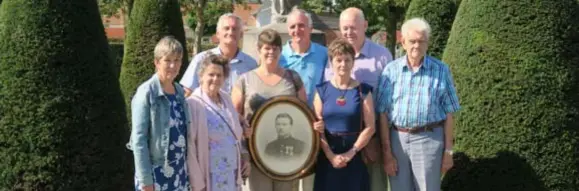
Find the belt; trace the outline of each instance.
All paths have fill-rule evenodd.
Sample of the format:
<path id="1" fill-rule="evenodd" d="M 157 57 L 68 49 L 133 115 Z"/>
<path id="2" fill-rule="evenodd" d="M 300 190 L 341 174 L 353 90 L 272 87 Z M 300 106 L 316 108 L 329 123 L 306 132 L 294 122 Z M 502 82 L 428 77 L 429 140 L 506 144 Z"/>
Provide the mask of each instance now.
<path id="1" fill-rule="evenodd" d="M 442 120 L 442 121 L 435 122 L 427 124 L 423 126 L 411 127 L 402 127 L 394 125 L 394 124 L 392 125 L 393 129 L 398 130 L 396 131 L 413 134 L 424 132 L 426 131 L 430 131 L 432 132 L 434 128 L 442 127 L 444 125 L 445 121 L 446 120 Z"/>
<path id="2" fill-rule="evenodd" d="M 361 132 L 329 132 L 328 134 L 332 136 L 348 136 L 357 135 Z"/>

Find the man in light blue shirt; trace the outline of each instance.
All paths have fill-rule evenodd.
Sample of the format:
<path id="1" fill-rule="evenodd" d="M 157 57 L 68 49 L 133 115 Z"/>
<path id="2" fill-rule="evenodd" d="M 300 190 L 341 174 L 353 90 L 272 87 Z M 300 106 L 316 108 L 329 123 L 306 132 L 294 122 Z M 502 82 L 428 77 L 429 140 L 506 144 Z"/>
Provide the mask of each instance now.
<path id="1" fill-rule="evenodd" d="M 313 30 L 313 25 L 311 15 L 305 11 L 300 9 L 295 8 L 287 15 L 287 24 L 289 35 L 292 38 L 283 46 L 280 61 L 280 66 L 289 69 L 296 71 L 300 76 L 304 84 L 304 86 L 308 100 L 308 104 L 311 108 L 313 105 L 313 100 L 315 93 L 315 86 L 323 81 L 323 75 L 326 64 L 328 61 L 327 48 L 321 45 L 311 41 L 311 33 Z M 310 176 L 303 178 L 301 183 L 303 191 L 312 191 L 314 175 L 310 175 Z"/>
<path id="2" fill-rule="evenodd" d="M 296 71 L 300 76 L 303 82 L 308 100 L 308 104 L 312 106 L 315 88 L 316 85 L 322 82 L 323 74 L 326 64 L 328 61 L 327 48 L 321 45 L 311 41 L 311 33 L 313 29 L 312 20 L 310 14 L 300 9 L 295 9 L 287 16 L 287 24 L 289 35 L 292 38 L 283 46 L 280 61 L 280 66 Z"/>
<path id="3" fill-rule="evenodd" d="M 230 60 L 230 75 L 228 79 L 226 79 L 221 89 L 226 93 L 230 93 L 233 85 L 238 76 L 257 67 L 257 62 L 250 56 L 242 52 L 238 47 L 238 42 L 242 35 L 243 29 L 243 25 L 240 18 L 230 13 L 228 13 L 221 16 L 220 17 L 217 24 L 216 35 L 219 41 L 218 47 L 199 53 L 194 57 L 180 81 L 180 84 L 184 86 L 187 95 L 199 86 L 199 78 L 198 74 L 199 66 L 207 56 L 209 54 L 222 55 Z"/>
<path id="4" fill-rule="evenodd" d="M 383 129 L 391 129 L 380 132 L 386 142 L 385 151 L 386 164 L 385 169 L 390 177 L 391 190 L 403 191 L 420 190 L 441 191 L 441 175 L 449 170 L 453 165 L 452 151 L 453 143 L 453 113 L 458 111 L 460 107 L 454 83 L 448 66 L 440 60 L 426 55 L 429 37 L 431 29 L 428 23 L 422 19 L 411 19 L 402 24 L 402 45 L 408 54 L 388 64 L 381 74 L 376 94 L 376 109 L 379 114 L 378 118 Z"/>

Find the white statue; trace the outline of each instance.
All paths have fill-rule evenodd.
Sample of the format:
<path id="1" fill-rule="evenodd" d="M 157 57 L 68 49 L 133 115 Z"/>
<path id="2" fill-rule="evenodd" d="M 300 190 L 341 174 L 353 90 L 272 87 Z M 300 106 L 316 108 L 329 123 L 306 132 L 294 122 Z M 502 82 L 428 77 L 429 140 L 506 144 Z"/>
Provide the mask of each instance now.
<path id="1" fill-rule="evenodd" d="M 274 23 L 281 23 L 285 22 L 287 16 L 291 11 L 294 7 L 298 6 L 301 2 L 301 0 L 271 0 L 272 2 L 271 6 L 272 16 L 271 22 Z"/>

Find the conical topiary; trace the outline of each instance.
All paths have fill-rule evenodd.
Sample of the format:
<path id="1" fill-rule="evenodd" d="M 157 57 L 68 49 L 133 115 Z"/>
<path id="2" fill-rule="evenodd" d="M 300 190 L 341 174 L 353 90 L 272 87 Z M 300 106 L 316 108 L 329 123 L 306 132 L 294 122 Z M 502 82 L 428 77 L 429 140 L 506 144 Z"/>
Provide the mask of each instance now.
<path id="1" fill-rule="evenodd" d="M 171 35 L 181 42 L 184 50 L 183 57 L 183 63 L 181 67 L 180 74 L 176 79 L 178 80 L 185 71 L 188 65 L 188 60 L 183 23 L 178 0 L 139 0 L 134 2 L 131 13 L 127 36 L 125 42 L 125 48 L 120 77 L 121 88 L 125 98 L 126 105 L 130 106 L 131 99 L 139 85 L 151 77 L 155 73 L 154 64 L 154 48 L 160 39 L 167 35 Z M 131 108 L 127 108 L 129 112 Z"/>
<path id="2" fill-rule="evenodd" d="M 440 59 L 444 50 L 454 19 L 457 10 L 457 6 L 454 0 L 412 0 L 406 13 L 406 21 L 412 18 L 419 17 L 425 19 L 430 25 L 432 30 L 430 35 L 429 44 L 428 54 L 435 57 Z"/>
<path id="3" fill-rule="evenodd" d="M 576 0 L 462 0 L 442 59 L 449 64 L 455 78 L 460 100 L 463 108 L 456 118 L 456 149 L 465 153 L 455 164 L 458 166 L 445 177 L 445 190 L 576 190 L 579 186 L 579 93 L 579 12 Z"/>
<path id="4" fill-rule="evenodd" d="M 43 1 L 39 0 L 7 0 L 2 2 L 0 10 L 0 160 L 0 190 L 126 190 L 131 188 L 133 174 L 130 155 L 123 147 L 127 141 L 129 134 L 126 128 L 126 121 L 123 101 L 118 81 L 113 74 L 107 41 L 96 1 L 62 0 Z"/>

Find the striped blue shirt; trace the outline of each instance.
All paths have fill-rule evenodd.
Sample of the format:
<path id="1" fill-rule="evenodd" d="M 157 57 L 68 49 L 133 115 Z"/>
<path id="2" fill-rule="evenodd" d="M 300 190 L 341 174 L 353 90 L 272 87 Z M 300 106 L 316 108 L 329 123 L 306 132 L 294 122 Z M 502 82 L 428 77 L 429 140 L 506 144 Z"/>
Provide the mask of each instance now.
<path id="1" fill-rule="evenodd" d="M 412 127 L 421 126 L 446 119 L 446 114 L 458 111 L 460 107 L 451 73 L 447 65 L 438 59 L 428 56 L 423 59 L 423 63 L 415 73 L 408 67 L 406 55 L 395 60 L 387 65 L 380 76 L 377 92 L 377 99 L 376 109 L 378 113 L 387 113 L 389 121 L 395 125 L 401 127 Z"/>

